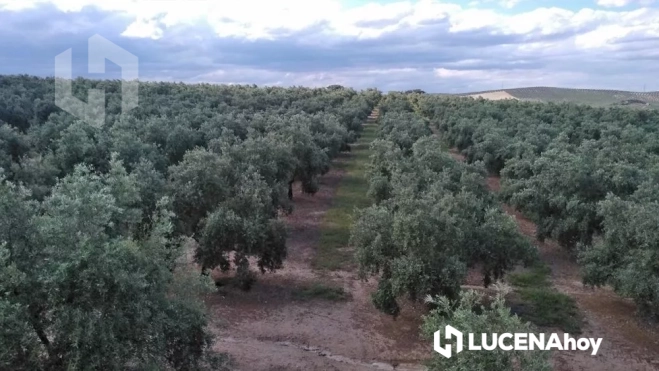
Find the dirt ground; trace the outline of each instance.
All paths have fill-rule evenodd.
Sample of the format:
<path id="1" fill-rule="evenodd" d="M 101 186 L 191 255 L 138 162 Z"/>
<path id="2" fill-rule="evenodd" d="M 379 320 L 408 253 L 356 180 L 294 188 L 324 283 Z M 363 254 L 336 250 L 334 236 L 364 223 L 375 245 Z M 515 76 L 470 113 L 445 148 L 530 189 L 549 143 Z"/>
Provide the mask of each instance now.
<path id="1" fill-rule="evenodd" d="M 335 168 L 321 179 L 319 192 L 313 196 L 301 194 L 298 187 L 295 191 L 295 211 L 285 219 L 289 228 L 288 257 L 282 270 L 260 276 L 250 293 L 224 287 L 207 300 L 214 319 L 214 330 L 218 337 L 214 349 L 232 354 L 238 370 L 250 371 L 301 370 L 357 371 L 376 370 L 423 370 L 422 361 L 432 353 L 430 341 L 419 338 L 419 328 L 424 310 L 422 305 L 405 303 L 401 315 L 396 320 L 375 310 L 370 301 L 370 293 L 375 290 L 376 281 L 361 282 L 354 271 L 321 272 L 310 268 L 324 214 L 330 207 L 343 173 Z M 604 338 L 597 357 L 581 352 L 553 352 L 554 369 L 558 371 L 632 371 L 659 370 L 659 332 L 656 325 L 645 323 L 636 316 L 634 304 L 618 296 L 609 289 L 590 289 L 582 285 L 578 266 L 568 254 L 553 241 L 541 243 L 534 238 L 535 224 L 507 206 L 504 210 L 515 218 L 522 232 L 533 239 L 543 259 L 552 269 L 552 282 L 558 290 L 574 298 L 585 317 L 582 336 Z M 303 301 L 293 298 L 294 290 L 316 282 L 342 286 L 352 299 L 344 302 L 330 302 L 318 299 Z M 487 182 L 491 190 L 499 191 L 499 179 L 491 176 Z M 469 277 L 467 284 L 479 285 L 479 278 L 477 274 Z M 461 154 L 451 151 L 455 158 L 464 160 Z M 350 162 L 350 154 L 337 160 Z"/>
<path id="2" fill-rule="evenodd" d="M 553 353 L 554 371 L 644 371 L 659 370 L 659 326 L 654 323 L 647 323 L 637 315 L 635 305 L 629 300 L 620 297 L 609 288 L 592 289 L 583 285 L 579 267 L 572 256 L 551 239 L 540 243 L 535 237 L 536 225 L 511 207 L 504 205 L 504 210 L 515 219 L 522 233 L 529 237 L 539 250 L 542 260 L 548 264 L 552 271 L 551 280 L 557 290 L 573 298 L 584 315 L 583 337 L 603 338 L 602 344 L 596 356 L 592 356 L 586 352 L 567 352 L 557 351 Z M 500 190 L 500 177 L 490 176 L 487 180 L 488 187 L 495 193 Z M 450 150 L 452 157 L 464 162 L 464 157 L 455 150 Z"/>
<path id="3" fill-rule="evenodd" d="M 635 306 L 632 302 L 617 295 L 609 288 L 594 289 L 584 286 L 582 282 L 579 267 L 567 251 L 551 239 L 541 243 L 535 239 L 536 225 L 506 205 L 505 211 L 515 218 L 522 232 L 531 238 L 539 250 L 542 260 L 548 264 L 552 270 L 552 283 L 557 290 L 575 299 L 585 318 L 582 337 L 603 338 L 602 345 L 597 355 L 592 356 L 586 352 L 554 352 L 555 370 L 608 370 L 612 371 L 633 370 L 659 370 L 659 332 L 655 324 L 646 323 L 637 315 Z"/>
<path id="4" fill-rule="evenodd" d="M 312 196 L 302 194 L 298 186 L 294 191 L 295 212 L 285 218 L 290 232 L 288 242 L 288 256 L 281 271 L 260 275 L 251 291 L 245 292 L 236 289 L 224 288 L 206 300 L 215 320 L 214 326 L 217 337 L 215 349 L 230 354 L 234 359 L 238 370 L 250 371 L 283 370 L 318 371 L 415 370 L 424 370 L 420 365 L 432 350 L 431 342 L 420 338 L 419 329 L 424 307 L 407 303 L 396 320 L 377 311 L 369 299 L 376 286 L 375 279 L 363 283 L 354 271 L 323 272 L 312 269 L 311 263 L 319 237 L 323 217 L 332 204 L 332 200 L 343 175 L 342 171 L 335 168 L 321 178 L 319 192 Z M 342 302 L 333 302 L 316 299 L 302 301 L 294 299 L 293 294 L 296 289 L 316 282 L 343 287 L 351 298 Z M 350 161 L 349 153 L 336 161 Z"/>

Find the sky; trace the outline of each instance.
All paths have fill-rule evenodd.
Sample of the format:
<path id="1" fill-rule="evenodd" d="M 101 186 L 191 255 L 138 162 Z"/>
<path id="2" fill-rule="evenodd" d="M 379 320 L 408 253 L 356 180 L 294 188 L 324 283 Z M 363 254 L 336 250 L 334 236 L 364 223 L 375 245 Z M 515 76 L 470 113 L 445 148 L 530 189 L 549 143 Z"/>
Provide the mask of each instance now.
<path id="1" fill-rule="evenodd" d="M 71 48 L 73 75 L 102 79 L 120 77 L 121 68 L 108 60 L 105 73 L 91 73 L 88 69 L 88 39 L 98 34 L 138 57 L 139 79 L 145 80 L 293 86 L 324 86 L 336 84 L 362 89 L 374 87 L 384 91 L 418 89 L 426 91 L 455 93 L 529 86 L 548 86 L 647 91 L 659 89 L 659 1 L 649 0 L 382 0 L 63 0 L 0 0 L 0 74 L 55 75 L 55 56 Z"/>

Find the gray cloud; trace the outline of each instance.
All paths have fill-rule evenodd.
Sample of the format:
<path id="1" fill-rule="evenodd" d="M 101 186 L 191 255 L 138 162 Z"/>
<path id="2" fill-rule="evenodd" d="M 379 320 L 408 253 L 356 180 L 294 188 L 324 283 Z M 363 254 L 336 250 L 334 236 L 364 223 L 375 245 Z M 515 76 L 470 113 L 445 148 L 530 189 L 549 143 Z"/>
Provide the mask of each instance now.
<path id="1" fill-rule="evenodd" d="M 163 28 L 162 37 L 157 39 L 120 36 L 135 19 L 122 13 L 104 11 L 88 6 L 77 12 L 63 12 L 48 4 L 17 12 L 0 11 L 0 74 L 28 73 L 44 76 L 54 74 L 54 56 L 73 47 L 74 75 L 101 78 L 118 78 L 119 68 L 109 65 L 107 74 L 100 76 L 87 74 L 87 39 L 97 32 L 140 58 L 140 74 L 143 79 L 174 81 L 295 85 L 327 85 L 337 83 L 361 88 L 376 87 L 385 90 L 403 90 L 417 88 L 432 92 L 495 89 L 503 86 L 548 85 L 632 89 L 643 84 L 657 72 L 659 38 L 639 28 L 599 46 L 579 45 L 579 37 L 596 32 L 608 16 L 600 15 L 566 27 L 554 27 L 549 31 L 534 28 L 527 32 L 513 32 L 500 24 L 470 28 L 457 32 L 451 30 L 455 25 L 448 17 L 426 20 L 411 26 L 395 18 L 357 21 L 359 27 L 379 29 L 398 24 L 393 30 L 376 37 L 366 38 L 328 32 L 332 26 L 326 21 L 319 21 L 301 30 L 275 29 L 269 38 L 218 37 L 209 22 L 165 26 L 161 16 L 156 19 Z"/>

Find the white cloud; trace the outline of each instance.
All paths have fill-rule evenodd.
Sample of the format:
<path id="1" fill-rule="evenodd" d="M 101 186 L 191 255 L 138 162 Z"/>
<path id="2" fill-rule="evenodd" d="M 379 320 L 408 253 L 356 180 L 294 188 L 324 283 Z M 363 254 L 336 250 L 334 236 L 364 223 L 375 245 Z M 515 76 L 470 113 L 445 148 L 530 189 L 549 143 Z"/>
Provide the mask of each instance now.
<path id="1" fill-rule="evenodd" d="M 131 24 L 127 28 L 122 34 L 122 36 L 142 38 L 146 38 L 157 39 L 161 38 L 163 34 L 163 30 L 159 27 L 157 22 L 153 20 L 140 19 Z"/>
<path id="2" fill-rule="evenodd" d="M 577 29 L 597 23 L 601 29 L 582 35 L 578 44 L 591 47 L 595 45 L 602 46 L 621 37 L 611 32 L 626 29 L 632 23 L 638 33 L 655 28 L 659 20 L 659 11 L 651 10 L 641 13 L 585 9 L 576 12 L 554 7 L 548 8 L 544 7 L 521 13 L 510 14 L 491 9 L 465 8 L 457 4 L 433 0 L 402 1 L 384 4 L 372 2 L 356 7 L 348 8 L 339 0 L 240 0 L 198 0 L 194 1 L 174 0 L 26 0 L 18 1 L 0 0 L 0 9 L 17 11 L 32 8 L 37 4 L 49 2 L 64 12 L 78 12 L 87 6 L 93 6 L 103 11 L 121 13 L 133 19 L 133 23 L 128 26 L 123 35 L 131 37 L 160 38 L 168 27 L 192 25 L 203 23 L 210 25 L 218 37 L 238 37 L 248 39 L 272 39 L 283 33 L 298 32 L 320 24 L 326 33 L 332 35 L 363 38 L 375 38 L 408 27 L 419 27 L 428 22 L 448 21 L 452 33 L 489 29 L 495 34 L 524 35 L 531 33 L 550 35 Z M 598 0 L 599 5 L 612 7 L 628 5 L 633 0 Z M 502 4 L 509 7 L 514 6 L 519 0 L 504 0 Z M 644 4 L 649 0 L 641 0 L 640 4 Z"/>
<path id="3" fill-rule="evenodd" d="M 628 35 L 632 31 L 633 27 L 626 27 L 618 25 L 608 25 L 599 27 L 595 30 L 575 37 L 575 45 L 585 48 L 600 48 L 606 46 L 614 41 L 621 39 Z"/>
<path id="4" fill-rule="evenodd" d="M 622 7 L 627 5 L 633 2 L 633 0 L 597 0 L 597 4 L 604 7 Z"/>
<path id="5" fill-rule="evenodd" d="M 438 68 L 434 70 L 435 75 L 440 78 L 464 78 L 475 79 L 482 78 L 487 75 L 487 71 L 479 70 L 461 70 L 441 68 Z"/>
<path id="6" fill-rule="evenodd" d="M 503 0 L 499 3 L 505 8 L 506 8 L 510 9 L 516 6 L 522 0 Z"/>
<path id="7" fill-rule="evenodd" d="M 569 82 L 579 81 L 587 78 L 587 74 L 579 72 L 562 71 L 556 72 L 550 72 L 546 70 L 538 69 L 527 70 L 515 69 L 461 70 L 456 70 L 441 68 L 434 69 L 434 75 L 441 80 L 455 80 L 465 82 L 465 86 L 469 87 L 473 86 L 475 91 L 480 87 L 487 86 L 491 89 L 495 89 L 503 87 L 508 88 L 523 86 L 554 86 L 558 81 Z"/>
<path id="8" fill-rule="evenodd" d="M 187 80 L 240 83 L 325 85 L 331 83 L 366 86 L 380 84 L 383 80 L 391 88 L 408 88 L 420 81 L 427 86 L 488 86 L 501 80 L 522 85 L 568 83 L 582 81 L 592 75 L 589 64 L 599 61 L 601 56 L 618 59 L 618 63 L 634 63 L 633 56 L 639 53 L 651 59 L 659 43 L 650 39 L 659 36 L 659 9 L 646 8 L 629 10 L 615 8 L 631 4 L 630 0 L 598 0 L 597 4 L 608 8 L 570 10 L 557 7 L 541 7 L 526 11 L 510 11 L 519 0 L 483 0 L 464 6 L 452 1 L 426 0 L 399 1 L 385 4 L 373 2 L 350 8 L 338 0 L 194 0 L 15 0 L 0 0 L 0 14 L 9 11 L 10 17 L 20 18 L 17 14 L 48 3 L 67 15 L 67 21 L 49 22 L 45 31 L 65 32 L 67 25 L 95 30 L 83 16 L 77 26 L 74 15 L 93 6 L 102 13 L 120 15 L 119 32 L 129 44 L 150 45 L 157 52 L 162 45 L 172 48 L 177 54 L 155 64 L 177 63 L 182 70 L 188 62 L 199 69 L 187 75 Z M 180 73 L 169 65 L 151 75 L 170 80 Z M 236 48 L 231 50 L 213 48 L 214 42 Z M 598 68 L 607 68 L 616 64 L 605 59 Z M 257 48 L 266 45 L 265 53 Z M 642 0 L 633 4 L 647 4 Z"/>
<path id="9" fill-rule="evenodd" d="M 597 0 L 597 5 L 604 7 L 622 7 L 636 3 L 641 6 L 646 6 L 650 5 L 656 1 L 652 0 Z"/>

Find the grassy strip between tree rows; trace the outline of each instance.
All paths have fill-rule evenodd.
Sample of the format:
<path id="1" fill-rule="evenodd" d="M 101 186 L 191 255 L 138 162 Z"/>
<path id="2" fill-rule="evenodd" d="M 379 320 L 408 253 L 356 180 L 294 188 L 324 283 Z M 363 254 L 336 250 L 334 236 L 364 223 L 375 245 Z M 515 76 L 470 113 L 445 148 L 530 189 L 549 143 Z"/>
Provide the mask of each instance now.
<path id="1" fill-rule="evenodd" d="M 300 288 L 293 292 L 293 298 L 302 301 L 317 299 L 331 301 L 344 301 L 350 299 L 350 294 L 348 293 L 341 287 L 330 286 L 322 283 L 315 283 L 309 286 Z"/>
<path id="2" fill-rule="evenodd" d="M 582 316 L 573 298 L 560 292 L 553 288 L 549 279 L 551 272 L 550 268 L 542 262 L 538 262 L 524 271 L 510 274 L 507 279 L 515 288 L 515 295 L 509 299 L 509 304 L 514 312 L 524 319 L 544 328 L 558 328 L 567 333 L 576 334 L 581 334 Z"/>
<path id="3" fill-rule="evenodd" d="M 377 126 L 373 124 L 366 124 L 358 142 L 353 146 L 349 161 L 338 162 L 334 165 L 345 173 L 334 196 L 332 207 L 328 210 L 322 223 L 321 232 L 317 253 L 312 264 L 314 268 L 319 269 L 334 270 L 345 269 L 353 264 L 352 250 L 345 248 L 348 246 L 355 208 L 361 208 L 369 206 L 371 202 L 366 196 L 369 186 L 365 177 L 366 168 L 371 153 L 369 144 L 376 138 Z"/>

